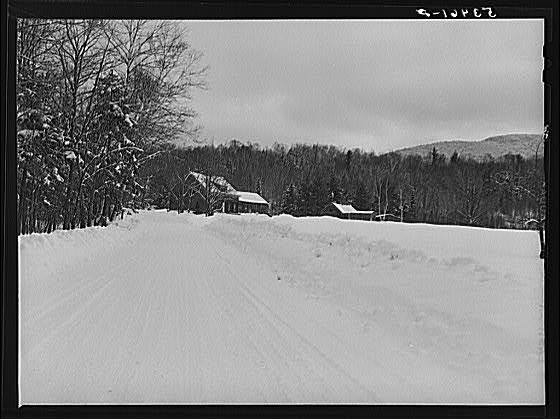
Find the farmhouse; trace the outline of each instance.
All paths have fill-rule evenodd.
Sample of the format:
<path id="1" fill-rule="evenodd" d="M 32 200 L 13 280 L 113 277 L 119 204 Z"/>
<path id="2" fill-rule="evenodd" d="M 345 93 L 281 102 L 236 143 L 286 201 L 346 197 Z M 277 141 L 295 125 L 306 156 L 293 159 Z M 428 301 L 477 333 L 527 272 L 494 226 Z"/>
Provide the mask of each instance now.
<path id="1" fill-rule="evenodd" d="M 204 174 L 196 172 L 191 172 L 189 176 L 192 180 L 190 187 L 193 191 L 192 198 L 189 203 L 188 209 L 197 212 L 205 212 L 210 204 L 213 211 L 219 211 L 227 213 L 263 213 L 268 214 L 270 209 L 269 203 L 261 196 L 257 192 L 237 191 L 224 177 L 218 176 L 208 176 Z"/>
<path id="2" fill-rule="evenodd" d="M 343 219 L 364 220 L 371 221 L 373 217 L 373 211 L 362 211 L 355 209 L 352 205 L 348 204 L 341 204 L 333 202 L 326 206 L 324 211 L 324 215 L 328 215 L 336 217 Z"/>
<path id="3" fill-rule="evenodd" d="M 222 207 L 222 211 L 228 213 L 269 213 L 269 203 L 257 193 L 240 191 L 236 191 L 226 195 Z"/>

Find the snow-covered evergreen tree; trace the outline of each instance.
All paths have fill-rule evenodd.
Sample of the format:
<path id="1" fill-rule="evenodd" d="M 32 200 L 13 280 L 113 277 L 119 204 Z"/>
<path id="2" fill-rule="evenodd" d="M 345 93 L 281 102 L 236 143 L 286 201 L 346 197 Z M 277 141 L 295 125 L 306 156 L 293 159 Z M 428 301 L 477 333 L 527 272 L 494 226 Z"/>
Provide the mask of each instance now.
<path id="1" fill-rule="evenodd" d="M 290 184 L 285 191 L 282 197 L 281 210 L 282 213 L 293 215 L 298 215 L 298 190 L 294 184 Z"/>

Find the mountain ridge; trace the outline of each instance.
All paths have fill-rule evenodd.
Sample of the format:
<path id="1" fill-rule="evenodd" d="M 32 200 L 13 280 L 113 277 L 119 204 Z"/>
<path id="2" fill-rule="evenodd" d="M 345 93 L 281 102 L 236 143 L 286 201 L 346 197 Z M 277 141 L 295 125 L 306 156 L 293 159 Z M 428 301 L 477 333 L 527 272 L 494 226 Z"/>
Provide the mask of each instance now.
<path id="1" fill-rule="evenodd" d="M 448 158 L 456 151 L 460 157 L 469 157 L 480 160 L 490 155 L 494 158 L 497 158 L 507 154 L 520 154 L 525 158 L 534 157 L 536 151 L 538 151 L 538 155 L 542 156 L 544 152 L 544 148 L 541 142 L 542 138 L 541 134 L 514 133 L 487 137 L 481 140 L 476 141 L 462 140 L 448 140 L 433 142 L 395 150 L 395 152 L 405 156 L 408 155 L 418 155 L 425 156 L 431 153 L 434 146 L 438 153 L 444 155 Z"/>

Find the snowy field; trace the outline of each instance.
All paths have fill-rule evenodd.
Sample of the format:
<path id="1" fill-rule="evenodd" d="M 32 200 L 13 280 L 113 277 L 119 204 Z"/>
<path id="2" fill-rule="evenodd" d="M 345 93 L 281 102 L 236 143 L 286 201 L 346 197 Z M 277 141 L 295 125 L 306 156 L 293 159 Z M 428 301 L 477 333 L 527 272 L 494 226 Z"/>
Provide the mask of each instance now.
<path id="1" fill-rule="evenodd" d="M 537 233 L 457 227 L 345 221 L 328 217 L 297 219 L 290 216 L 234 215 L 199 216 L 146 210 L 106 227 L 20 236 L 20 395 L 22 403 L 488 403 L 540 404 L 544 402 L 543 273 Z"/>

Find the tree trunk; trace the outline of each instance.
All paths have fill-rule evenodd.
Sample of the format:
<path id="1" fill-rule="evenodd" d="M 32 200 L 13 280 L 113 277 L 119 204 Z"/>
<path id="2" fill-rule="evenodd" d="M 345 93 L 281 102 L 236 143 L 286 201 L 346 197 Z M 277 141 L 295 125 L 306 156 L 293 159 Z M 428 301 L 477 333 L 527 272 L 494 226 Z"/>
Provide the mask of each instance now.
<path id="1" fill-rule="evenodd" d="M 31 206 L 28 219 L 29 221 L 28 233 L 34 233 L 36 229 L 36 202 L 36 198 L 38 186 L 35 185 L 35 181 L 33 178 L 32 183 L 32 187 Z"/>
<path id="2" fill-rule="evenodd" d="M 85 170 L 84 173 L 80 176 L 79 177 L 79 183 L 77 192 L 76 197 L 74 203 L 74 208 L 72 216 L 72 219 L 75 220 L 78 215 L 78 209 L 79 207 L 80 215 L 80 226 L 82 222 L 81 217 L 82 219 L 82 206 L 83 202 L 82 191 L 83 181 L 85 174 Z"/>
<path id="3" fill-rule="evenodd" d="M 402 224 L 404 217 L 404 211 L 403 202 L 402 193 L 402 189 L 400 189 L 400 221 Z"/>
<path id="4" fill-rule="evenodd" d="M 101 217 L 107 217 L 109 208 L 108 207 L 108 192 L 106 188 L 105 191 L 102 205 L 101 207 L 102 209 L 101 213 Z"/>
<path id="5" fill-rule="evenodd" d="M 116 215 L 118 211 L 118 205 L 116 203 L 112 205 L 112 207 L 111 214 L 109 220 L 112 222 L 115 218 Z"/>
<path id="6" fill-rule="evenodd" d="M 81 196 L 79 202 L 79 222 L 80 228 L 85 228 L 86 226 L 86 215 L 84 209 L 84 207 L 83 196 Z"/>
<path id="7" fill-rule="evenodd" d="M 87 217 L 87 226 L 90 227 L 92 226 L 92 220 L 94 211 L 95 199 L 95 195 L 93 192 L 90 196 L 88 208 Z"/>
<path id="8" fill-rule="evenodd" d="M 26 227 L 26 211 L 27 189 L 27 177 L 28 171 L 24 166 L 22 178 L 20 183 L 19 198 L 18 224 L 18 234 L 27 234 Z"/>
<path id="9" fill-rule="evenodd" d="M 72 186 L 75 168 L 73 160 L 70 164 L 69 175 L 67 181 L 66 195 L 63 210 L 63 229 L 68 230 L 71 226 L 71 220 L 72 216 L 70 206 L 71 204 Z"/>
<path id="10" fill-rule="evenodd" d="M 388 178 L 386 179 L 385 192 L 385 207 L 384 214 L 385 214 L 384 218 L 385 220 L 388 209 Z"/>
<path id="11" fill-rule="evenodd" d="M 52 223 L 53 225 L 52 219 L 52 215 L 48 214 L 50 215 L 47 217 L 46 231 L 47 233 L 51 233 L 52 229 Z"/>

